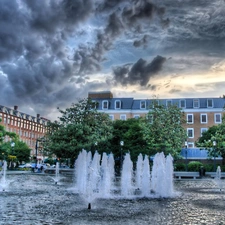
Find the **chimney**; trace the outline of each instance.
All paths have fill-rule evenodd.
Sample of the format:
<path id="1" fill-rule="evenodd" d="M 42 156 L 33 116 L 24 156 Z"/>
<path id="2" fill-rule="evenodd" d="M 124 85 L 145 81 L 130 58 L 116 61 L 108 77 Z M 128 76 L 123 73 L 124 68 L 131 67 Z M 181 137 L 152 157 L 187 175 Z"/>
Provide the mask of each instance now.
<path id="1" fill-rule="evenodd" d="M 14 110 L 17 111 L 18 110 L 18 106 L 14 106 Z"/>
<path id="2" fill-rule="evenodd" d="M 39 119 L 40 118 L 40 114 L 37 114 L 37 118 Z"/>

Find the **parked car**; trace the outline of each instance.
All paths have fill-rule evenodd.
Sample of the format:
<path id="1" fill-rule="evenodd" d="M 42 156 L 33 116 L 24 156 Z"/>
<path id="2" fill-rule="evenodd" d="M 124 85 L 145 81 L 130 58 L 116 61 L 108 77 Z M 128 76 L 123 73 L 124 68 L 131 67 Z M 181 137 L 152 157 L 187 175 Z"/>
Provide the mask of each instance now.
<path id="1" fill-rule="evenodd" d="M 66 165 L 63 165 L 59 166 L 59 168 L 70 169 L 70 167 Z M 52 165 L 51 168 L 55 168 L 56 166 L 57 165 Z"/>
<path id="2" fill-rule="evenodd" d="M 17 167 L 21 168 L 31 168 L 33 166 L 29 163 L 24 163 L 26 164 L 22 164 Z"/>

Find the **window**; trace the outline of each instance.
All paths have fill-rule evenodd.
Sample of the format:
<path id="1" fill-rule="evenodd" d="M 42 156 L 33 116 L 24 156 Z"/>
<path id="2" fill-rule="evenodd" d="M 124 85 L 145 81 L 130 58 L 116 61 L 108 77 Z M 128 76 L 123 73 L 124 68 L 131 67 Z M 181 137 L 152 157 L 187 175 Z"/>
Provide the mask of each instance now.
<path id="1" fill-rule="evenodd" d="M 194 138 L 194 128 L 187 128 L 187 134 L 188 138 Z"/>
<path id="2" fill-rule="evenodd" d="M 207 123 L 207 114 L 202 114 L 200 115 L 201 117 L 201 123 Z"/>
<path id="3" fill-rule="evenodd" d="M 126 114 L 121 114 L 120 117 L 121 120 L 126 120 Z"/>
<path id="4" fill-rule="evenodd" d="M 115 109 L 121 109 L 121 101 L 120 100 L 116 100 L 115 103 Z"/>
<path id="5" fill-rule="evenodd" d="M 5 114 L 4 119 L 4 123 L 6 124 L 7 123 L 7 119 Z"/>
<path id="6" fill-rule="evenodd" d="M 140 101 L 140 109 L 146 109 L 146 101 Z"/>
<path id="7" fill-rule="evenodd" d="M 217 123 L 221 123 L 221 113 L 215 113 L 214 116 L 214 122 Z"/>
<path id="8" fill-rule="evenodd" d="M 182 100 L 180 100 L 179 104 L 180 102 L 180 108 L 186 108 L 186 102 L 183 98 Z"/>
<path id="9" fill-rule="evenodd" d="M 132 117 L 136 119 L 140 118 L 140 115 L 135 115 Z"/>
<path id="10" fill-rule="evenodd" d="M 106 100 L 105 99 L 102 103 L 102 109 L 108 109 L 108 101 Z"/>
<path id="11" fill-rule="evenodd" d="M 200 136 L 202 136 L 202 134 L 208 130 L 208 128 L 201 128 L 201 132 Z"/>
<path id="12" fill-rule="evenodd" d="M 199 108 L 199 99 L 194 99 L 193 102 L 193 108 Z"/>
<path id="13" fill-rule="evenodd" d="M 114 120 L 114 115 L 109 115 L 109 117 L 113 122 Z"/>
<path id="14" fill-rule="evenodd" d="M 192 114 L 187 114 L 187 123 L 189 124 L 193 124 L 194 122 L 194 115 Z"/>
<path id="15" fill-rule="evenodd" d="M 168 107 L 172 105 L 172 100 L 166 100 L 166 106 Z"/>
<path id="16" fill-rule="evenodd" d="M 192 142 L 188 142 L 188 148 L 194 148 L 194 143 Z"/>
<path id="17" fill-rule="evenodd" d="M 207 99 L 207 107 L 209 108 L 213 108 L 213 99 Z"/>

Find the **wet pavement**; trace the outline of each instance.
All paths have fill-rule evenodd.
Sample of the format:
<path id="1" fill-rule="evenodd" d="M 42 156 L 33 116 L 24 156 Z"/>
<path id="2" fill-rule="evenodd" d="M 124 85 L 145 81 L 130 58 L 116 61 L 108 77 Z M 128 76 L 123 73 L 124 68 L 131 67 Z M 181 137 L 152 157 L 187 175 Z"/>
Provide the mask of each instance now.
<path id="1" fill-rule="evenodd" d="M 25 174 L 9 175 L 6 177 L 9 184 L 5 192 L 0 191 L 0 224 L 3 225 L 60 225 L 71 225 L 76 224 L 83 225 L 88 224 L 101 225 L 105 224 L 136 225 L 150 224 L 159 225 L 184 225 L 188 224 L 195 225 L 201 224 L 202 225 L 225 225 L 225 180 L 222 180 L 220 188 L 213 179 L 185 180 L 174 181 L 174 189 L 179 193 L 178 197 L 164 199 L 164 198 L 157 199 L 153 198 L 135 199 L 124 200 L 120 199 L 99 199 L 92 203 L 92 210 L 87 209 L 87 202 L 73 191 L 74 184 L 71 176 L 63 177 L 57 185 L 53 181 L 54 176 Z"/>

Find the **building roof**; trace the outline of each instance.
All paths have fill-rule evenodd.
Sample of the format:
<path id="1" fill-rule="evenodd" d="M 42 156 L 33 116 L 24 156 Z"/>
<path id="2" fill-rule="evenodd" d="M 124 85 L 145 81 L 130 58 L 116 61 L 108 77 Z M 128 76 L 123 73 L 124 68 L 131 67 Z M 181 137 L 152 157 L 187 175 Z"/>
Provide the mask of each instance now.
<path id="1" fill-rule="evenodd" d="M 28 114 L 24 113 L 14 109 L 12 109 L 8 107 L 0 105 L 0 112 L 11 115 L 22 118 L 23 119 L 29 120 L 34 122 L 41 123 L 45 123 L 50 120 L 41 117 L 41 118 L 37 116 L 37 117 L 32 116 Z"/>
<path id="2" fill-rule="evenodd" d="M 167 105 L 167 104 L 170 100 L 170 104 L 180 106 L 181 101 L 185 102 L 185 107 L 181 108 L 188 109 L 193 109 L 195 108 L 202 109 L 206 108 L 221 109 L 225 106 L 225 98 L 189 98 L 159 99 L 144 99 L 124 98 L 92 98 L 93 101 L 97 101 L 99 103 L 98 106 L 98 110 L 101 110 L 103 102 L 107 101 L 108 103 L 108 109 L 115 109 L 115 102 L 120 100 L 121 104 L 120 110 L 121 109 L 131 109 L 135 110 L 136 109 L 140 109 L 141 102 L 145 102 L 146 106 L 146 109 L 149 109 L 153 102 L 154 101 L 159 101 L 159 104 Z M 194 101 L 198 100 L 198 107 L 194 107 Z M 208 105 L 210 100 L 212 103 L 212 105 Z"/>

